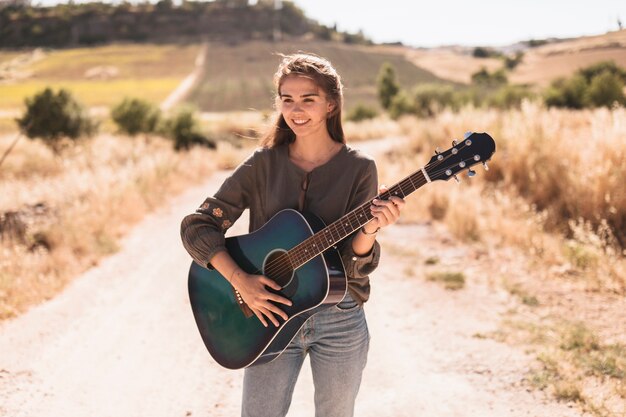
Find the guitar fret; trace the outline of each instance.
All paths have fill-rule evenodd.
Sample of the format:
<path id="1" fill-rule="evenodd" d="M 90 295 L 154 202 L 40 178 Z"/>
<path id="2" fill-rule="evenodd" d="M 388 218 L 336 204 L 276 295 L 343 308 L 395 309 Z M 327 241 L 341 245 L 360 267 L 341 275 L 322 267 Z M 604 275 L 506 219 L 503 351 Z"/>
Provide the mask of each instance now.
<path id="1" fill-rule="evenodd" d="M 340 218 L 290 250 L 289 252 L 291 265 L 293 269 L 297 268 L 336 244 L 374 218 L 371 212 L 370 207 L 373 201 L 370 200 Z M 393 194 L 404 198 L 425 184 L 424 176 L 421 171 L 417 171 L 393 186 L 387 191 L 376 196 L 376 198 L 385 200 L 389 199 Z"/>

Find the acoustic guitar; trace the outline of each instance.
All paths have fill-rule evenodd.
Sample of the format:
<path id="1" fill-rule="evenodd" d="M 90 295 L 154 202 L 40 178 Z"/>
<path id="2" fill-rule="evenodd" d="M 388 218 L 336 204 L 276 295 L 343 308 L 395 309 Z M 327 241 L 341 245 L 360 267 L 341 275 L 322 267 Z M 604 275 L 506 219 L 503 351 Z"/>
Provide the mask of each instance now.
<path id="1" fill-rule="evenodd" d="M 264 327 L 235 290 L 216 270 L 210 270 L 193 262 L 189 271 L 188 288 L 193 314 L 204 344 L 213 358 L 222 366 L 233 370 L 268 362 L 279 356 L 310 316 L 340 302 L 346 294 L 347 283 L 342 262 L 336 248 L 338 243 L 373 219 L 370 200 L 327 226 L 314 215 L 289 209 L 280 211 L 264 225 L 253 233 L 226 238 L 226 247 L 230 255 L 243 270 L 251 274 L 262 274 L 276 281 L 282 289 L 276 292 L 291 300 L 292 306 L 279 305 L 289 317 L 286 321 L 277 316 L 281 325 Z M 495 151 L 495 142 L 487 133 L 467 133 L 463 140 L 443 152 L 436 151 L 428 163 L 375 198 L 386 199 L 394 195 L 404 198 L 422 186 L 433 181 L 454 179 L 459 172 L 467 170 L 470 177 L 476 174 L 470 167 L 488 161 Z"/>

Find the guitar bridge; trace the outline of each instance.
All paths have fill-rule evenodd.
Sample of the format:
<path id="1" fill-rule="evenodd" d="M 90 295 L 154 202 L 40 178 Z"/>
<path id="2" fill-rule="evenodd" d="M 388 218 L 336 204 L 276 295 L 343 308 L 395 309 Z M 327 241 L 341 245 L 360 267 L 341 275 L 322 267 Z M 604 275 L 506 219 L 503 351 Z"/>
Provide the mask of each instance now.
<path id="1" fill-rule="evenodd" d="M 254 314 L 253 312 L 250 308 L 245 302 L 241 296 L 241 294 L 233 287 L 232 287 L 237 303 L 246 318 L 251 318 Z"/>

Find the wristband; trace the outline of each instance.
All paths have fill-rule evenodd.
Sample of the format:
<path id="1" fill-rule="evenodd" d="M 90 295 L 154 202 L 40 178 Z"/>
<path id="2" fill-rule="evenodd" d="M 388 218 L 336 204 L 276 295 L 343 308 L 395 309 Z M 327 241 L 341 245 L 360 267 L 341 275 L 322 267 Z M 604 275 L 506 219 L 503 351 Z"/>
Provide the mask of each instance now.
<path id="1" fill-rule="evenodd" d="M 377 228 L 374 232 L 368 233 L 364 228 L 364 226 L 362 226 L 361 229 L 360 229 L 363 234 L 368 235 L 373 235 L 377 234 L 380 229 L 380 227 Z"/>

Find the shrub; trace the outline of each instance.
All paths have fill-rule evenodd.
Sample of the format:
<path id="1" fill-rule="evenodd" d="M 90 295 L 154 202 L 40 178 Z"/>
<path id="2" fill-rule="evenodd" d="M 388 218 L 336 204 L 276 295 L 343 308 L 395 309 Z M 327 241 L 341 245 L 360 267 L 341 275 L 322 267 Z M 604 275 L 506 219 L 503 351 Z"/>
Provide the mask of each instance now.
<path id="1" fill-rule="evenodd" d="M 474 48 L 472 55 L 477 58 L 482 58 L 497 57 L 501 56 L 501 53 L 491 48 L 485 47 L 480 47 L 480 46 Z"/>
<path id="2" fill-rule="evenodd" d="M 593 77 L 587 89 L 586 94 L 587 101 L 591 106 L 598 107 L 604 106 L 607 107 L 611 107 L 616 104 L 624 105 L 626 102 L 626 98 L 623 91 L 624 84 L 619 75 L 608 71 L 605 71 Z"/>
<path id="3" fill-rule="evenodd" d="M 483 67 L 478 71 L 471 76 L 472 82 L 473 84 L 488 87 L 495 87 L 508 83 L 507 77 L 504 70 L 500 69 L 491 73 L 487 69 Z"/>
<path id="4" fill-rule="evenodd" d="M 381 67 L 377 79 L 377 89 L 378 95 L 381 105 L 384 109 L 389 110 L 393 99 L 399 92 L 400 88 L 394 67 L 389 63 L 384 63 Z"/>
<path id="5" fill-rule="evenodd" d="M 389 114 L 392 119 L 397 119 L 401 116 L 407 114 L 415 114 L 415 109 L 412 101 L 404 90 L 402 90 L 393 97 L 389 106 Z"/>
<path id="6" fill-rule="evenodd" d="M 139 133 L 148 133 L 156 130 L 160 117 L 160 111 L 152 104 L 146 101 L 134 98 L 132 99 L 126 98 L 112 109 L 111 114 L 113 120 L 121 131 L 133 136 Z"/>
<path id="7" fill-rule="evenodd" d="M 596 77 L 607 72 L 618 77 L 622 82 L 626 82 L 626 70 L 625 70 L 618 66 L 612 61 L 604 61 L 581 69 L 577 73 L 581 75 L 589 82 L 590 82 Z"/>
<path id="8" fill-rule="evenodd" d="M 517 51 L 514 56 L 505 56 L 504 59 L 504 64 L 507 70 L 512 70 L 521 63 L 523 59 L 524 53 L 520 51 Z"/>
<path id="9" fill-rule="evenodd" d="M 586 105 L 586 95 L 587 83 L 584 77 L 580 75 L 576 75 L 568 79 L 561 78 L 554 81 L 551 84 L 544 94 L 544 100 L 547 106 L 552 107 L 565 107 L 575 109 L 583 109 Z"/>
<path id="10" fill-rule="evenodd" d="M 378 112 L 372 107 L 360 103 L 352 109 L 346 116 L 346 120 L 358 122 L 364 120 L 373 118 L 377 116 Z"/>
<path id="11" fill-rule="evenodd" d="M 61 89 L 56 93 L 49 87 L 31 97 L 25 99 L 26 110 L 22 117 L 16 120 L 19 127 L 30 138 L 40 138 L 57 153 L 59 149 L 59 140 L 64 137 L 76 139 L 82 136 L 94 134 L 96 126 L 87 115 L 83 106 L 74 99 L 69 91 Z"/>
<path id="12" fill-rule="evenodd" d="M 456 110 L 460 107 L 456 98 L 454 90 L 451 86 L 432 84 L 423 84 L 416 86 L 412 92 L 413 108 L 415 114 L 420 117 L 431 117 L 435 115 L 445 108 L 448 107 Z"/>
<path id="13" fill-rule="evenodd" d="M 208 147 L 212 149 L 217 148 L 214 141 L 204 136 L 200 131 L 199 125 L 192 110 L 185 108 L 178 112 L 175 116 L 165 122 L 164 127 L 164 134 L 174 140 L 174 148 L 177 150 L 186 150 L 195 145 L 199 145 Z"/>
<path id="14" fill-rule="evenodd" d="M 520 108 L 521 104 L 524 99 L 531 99 L 533 96 L 532 92 L 526 87 L 520 86 L 513 86 L 507 85 L 501 87 L 490 96 L 487 101 L 489 106 L 503 109 Z"/>
<path id="15" fill-rule="evenodd" d="M 596 107 L 605 106 L 610 107 L 616 104 L 626 105 L 626 97 L 623 90 L 626 79 L 626 70 L 618 67 L 612 60 L 595 64 L 577 71 L 575 75 L 567 79 L 558 79 L 553 82 L 544 94 L 545 105 L 578 109 L 586 107 Z"/>

